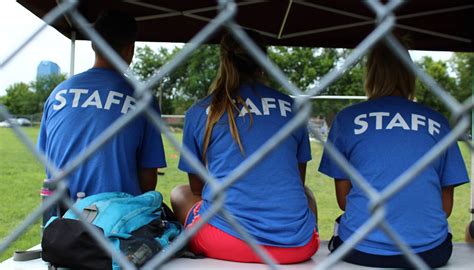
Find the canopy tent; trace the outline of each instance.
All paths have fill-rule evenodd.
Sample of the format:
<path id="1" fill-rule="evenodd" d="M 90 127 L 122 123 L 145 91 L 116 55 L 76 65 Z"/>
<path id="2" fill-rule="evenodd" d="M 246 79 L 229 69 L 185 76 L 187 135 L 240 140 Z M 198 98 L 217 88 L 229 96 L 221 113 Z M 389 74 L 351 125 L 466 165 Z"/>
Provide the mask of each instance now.
<path id="1" fill-rule="evenodd" d="M 275 45 L 320 47 L 353 48 L 376 27 L 375 14 L 361 1 L 333 0 L 319 0 L 311 1 L 293 0 L 285 1 L 251 0 L 249 1 L 236 1 L 239 9 L 235 20 L 243 27 L 256 30 L 267 37 L 270 44 Z M 79 4 L 79 11 L 92 23 L 101 11 L 110 8 L 130 13 L 139 21 L 139 41 L 174 42 L 187 42 L 217 15 L 218 9 L 217 1 L 213 0 L 158 0 L 82 0 Z M 474 4 L 472 0 L 417 0 L 409 1 L 396 10 L 397 19 L 396 30 L 409 37 L 412 42 L 410 48 L 420 50 L 459 51 L 474 51 Z M 58 0 L 17 0 L 37 16 L 41 18 L 57 5 Z M 69 38 L 85 39 L 79 32 L 75 38 L 75 30 L 69 19 L 64 16 L 52 26 Z M 210 42 L 216 42 L 216 37 Z"/>
<path id="2" fill-rule="evenodd" d="M 362 1 L 334 0 L 314 0 L 310 1 L 296 0 L 235 0 L 238 10 L 235 20 L 241 27 L 254 30 L 265 36 L 269 45 L 347 48 L 354 48 L 377 27 L 376 14 Z M 133 15 L 139 23 L 138 41 L 167 42 L 188 42 L 219 13 L 219 7 L 216 0 L 81 0 L 77 10 L 92 23 L 101 12 L 107 9 L 119 10 Z M 395 30 L 400 35 L 409 37 L 411 49 L 421 50 L 474 52 L 474 0 L 407 0 L 395 10 L 396 20 Z M 74 41 L 86 38 L 77 30 L 67 16 L 64 16 L 51 25 L 71 40 L 71 75 L 74 68 Z M 38 17 L 43 17 L 56 7 L 62 0 L 16 0 Z M 474 188 L 472 188 L 472 205 L 474 209 Z M 215 42 L 219 39 L 215 36 L 208 41 Z M 474 158 L 471 167 L 474 174 Z M 474 123 L 471 128 L 474 134 Z"/>
<path id="3" fill-rule="evenodd" d="M 239 7 L 236 22 L 245 28 L 254 29 L 267 36 L 270 44 L 277 45 L 321 47 L 337 47 L 352 48 L 356 46 L 370 33 L 376 28 L 375 14 L 361 1 L 334 0 L 330 1 L 301 1 L 297 0 L 281 1 L 271 1 L 255 0 L 253 1 L 236 1 Z M 197 1 L 141 0 L 126 0 L 120 1 L 106 0 L 80 1 L 79 12 L 92 22 L 103 9 L 111 8 L 130 13 L 139 21 L 139 41 L 187 42 L 216 16 L 218 8 L 215 1 L 203 0 Z M 408 34 L 412 41 L 412 49 L 460 51 L 474 51 L 473 40 L 472 20 L 474 13 L 474 5 L 471 0 L 453 0 L 449 1 L 431 0 L 415 0 L 406 3 L 396 11 L 397 19 L 396 30 Z M 16 0 L 41 18 L 54 8 L 60 0 L 45 0 L 41 1 L 25 0 Z M 63 17 L 52 26 L 72 40 L 84 38 L 67 17 Z M 210 42 L 215 42 L 218 37 L 214 37 Z"/>

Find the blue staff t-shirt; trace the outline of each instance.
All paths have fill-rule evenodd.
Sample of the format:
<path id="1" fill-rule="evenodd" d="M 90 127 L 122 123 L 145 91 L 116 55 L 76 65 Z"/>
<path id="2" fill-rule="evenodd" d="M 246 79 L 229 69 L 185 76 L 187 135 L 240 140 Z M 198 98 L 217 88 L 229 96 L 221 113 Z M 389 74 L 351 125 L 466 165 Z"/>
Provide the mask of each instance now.
<path id="1" fill-rule="evenodd" d="M 315 218 L 308 205 L 297 163 L 305 163 L 311 159 L 310 145 L 306 127 L 301 127 L 294 131 L 253 168 L 227 189 L 225 207 L 256 240 L 259 244 L 289 247 L 306 245 L 310 240 L 315 228 Z M 242 86 L 239 93 L 251 112 L 242 107 L 237 113 L 236 122 L 244 151 L 244 156 L 231 136 L 226 112 L 214 127 L 207 152 L 208 170 L 219 180 L 227 176 L 287 123 L 293 116 L 293 102 L 291 98 L 275 90 L 260 84 Z M 209 96 L 195 104 L 187 111 L 183 136 L 183 143 L 198 159 L 202 160 L 203 141 L 207 117 L 206 111 L 213 97 Z M 218 215 L 211 219 L 210 224 L 229 234 L 239 238 L 242 238 L 229 224 L 222 215 Z M 201 215 L 210 208 L 212 203 L 211 188 L 206 184 L 202 194 L 203 201 L 200 211 Z M 179 169 L 189 173 L 197 173 L 182 157 L 179 163 Z M 251 122 L 248 113 L 252 114 L 254 122 Z"/>
<path id="2" fill-rule="evenodd" d="M 111 69 L 93 68 L 74 76 L 60 84 L 54 89 L 45 104 L 38 142 L 38 146 L 58 168 L 62 168 L 77 157 L 82 152 L 105 130 L 119 118 L 134 109 L 136 101 L 133 95 L 133 89 L 121 75 Z M 78 192 L 85 192 L 87 196 L 103 192 L 116 191 L 126 192 L 135 195 L 142 194 L 137 173 L 139 168 L 157 168 L 166 167 L 164 152 L 161 135 L 144 117 L 140 115 L 115 135 L 67 178 L 71 197 L 74 201 Z M 47 177 L 51 179 L 51 172 L 47 171 Z M 159 108 L 155 104 L 155 108 L 159 113 Z"/>
<path id="3" fill-rule="evenodd" d="M 415 163 L 446 135 L 450 130 L 447 120 L 440 114 L 424 106 L 400 97 L 389 96 L 363 102 L 344 109 L 337 115 L 332 125 L 328 139 L 335 146 L 375 189 L 381 191 Z M 386 219 L 406 243 L 410 245 L 417 253 L 432 249 L 444 241 L 448 233 L 448 223 L 442 205 L 442 187 L 459 185 L 470 181 L 457 143 L 455 143 L 405 187 L 388 201 Z M 344 242 L 365 222 L 370 218 L 367 195 L 353 182 L 352 187 L 346 199 L 346 209 L 341 219 L 338 234 Z M 400 250 L 393 243 L 380 229 L 375 229 L 355 249 L 368 253 L 382 255 L 392 255 L 401 254 Z M 325 151 L 318 170 L 335 179 L 350 179 L 328 155 Z"/>

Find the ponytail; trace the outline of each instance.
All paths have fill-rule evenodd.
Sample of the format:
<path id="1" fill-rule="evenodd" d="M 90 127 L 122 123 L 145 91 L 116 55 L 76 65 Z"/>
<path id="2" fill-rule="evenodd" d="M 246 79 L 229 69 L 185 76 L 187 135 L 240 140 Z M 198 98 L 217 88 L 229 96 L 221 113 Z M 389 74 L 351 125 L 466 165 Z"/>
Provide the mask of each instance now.
<path id="1" fill-rule="evenodd" d="M 248 111 L 250 111 L 245 102 L 239 94 L 239 90 L 242 83 L 249 82 L 254 82 L 260 79 L 258 74 L 259 66 L 252 58 L 231 35 L 227 33 L 222 37 L 220 45 L 220 64 L 217 76 L 211 86 L 210 91 L 212 98 L 208 113 L 203 143 L 203 161 L 207 163 L 207 153 L 213 129 L 215 125 L 223 115 L 227 111 L 230 132 L 233 139 L 238 145 L 241 153 L 245 154 L 235 119 L 240 112 L 238 104 L 243 106 Z M 253 114 L 249 114 L 250 118 L 251 125 L 253 121 Z M 264 46 L 260 47 L 265 51 Z"/>

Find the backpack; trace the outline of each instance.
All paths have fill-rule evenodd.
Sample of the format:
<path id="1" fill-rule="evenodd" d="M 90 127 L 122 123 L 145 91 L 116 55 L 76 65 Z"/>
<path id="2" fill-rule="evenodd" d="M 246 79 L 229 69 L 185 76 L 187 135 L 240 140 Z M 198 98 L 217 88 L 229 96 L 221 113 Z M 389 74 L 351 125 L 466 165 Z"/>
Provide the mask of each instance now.
<path id="1" fill-rule="evenodd" d="M 112 244 L 116 249 L 121 251 L 135 266 L 139 267 L 143 265 L 156 254 L 167 247 L 181 232 L 183 228 L 166 205 L 162 203 L 162 195 L 154 190 L 138 196 L 133 196 L 127 193 L 115 192 L 101 193 L 84 198 L 76 202 L 75 206 L 84 216 L 89 223 L 97 227 Z M 43 233 L 42 244 L 42 258 L 53 266 L 77 269 L 108 269 L 119 270 L 120 266 L 100 246 L 91 236 L 82 223 L 72 211 L 68 210 L 62 218 L 52 217 L 48 222 Z"/>

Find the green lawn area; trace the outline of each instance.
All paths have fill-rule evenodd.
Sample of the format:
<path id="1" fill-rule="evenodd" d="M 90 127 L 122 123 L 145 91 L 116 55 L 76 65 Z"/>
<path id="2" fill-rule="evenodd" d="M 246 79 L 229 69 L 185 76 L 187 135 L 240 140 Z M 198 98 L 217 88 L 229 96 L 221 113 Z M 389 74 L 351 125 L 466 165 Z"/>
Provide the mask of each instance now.
<path id="1" fill-rule="evenodd" d="M 37 160 L 26 149 L 9 128 L 0 128 L 0 240 L 14 230 L 32 210 L 39 206 L 41 200 L 39 194 L 44 176 L 44 170 Z M 333 181 L 327 177 L 317 172 L 322 149 L 320 144 L 312 143 L 313 160 L 308 165 L 306 184 L 313 190 L 317 199 L 319 211 L 319 225 L 321 239 L 329 239 L 332 233 L 334 219 L 341 213 L 336 204 Z M 169 167 L 162 171 L 166 174 L 158 179 L 158 189 L 164 194 L 165 202 L 169 203 L 169 193 L 175 185 L 187 182 L 186 175 L 177 169 L 179 154 L 165 138 L 166 156 Z M 449 220 L 454 236 L 454 241 L 463 241 L 465 227 L 469 219 L 468 209 L 470 200 L 469 195 L 469 185 L 464 185 L 455 191 L 455 202 L 453 212 Z M 15 242 L 13 246 L 0 256 L 0 262 L 12 255 L 13 250 L 30 248 L 40 242 L 40 226 L 38 222 L 31 226 L 28 232 Z M 38 128 L 24 128 L 23 130 L 34 143 L 38 134 Z M 461 148 L 468 170 L 470 170 L 470 154 L 468 148 L 462 143 Z M 175 133 L 176 137 L 181 141 L 181 134 Z"/>

